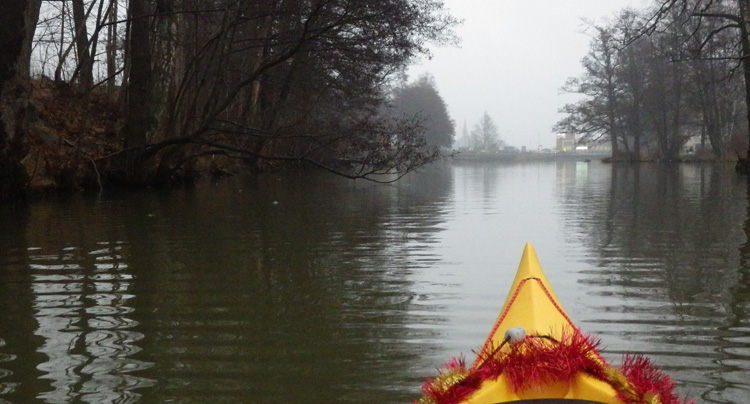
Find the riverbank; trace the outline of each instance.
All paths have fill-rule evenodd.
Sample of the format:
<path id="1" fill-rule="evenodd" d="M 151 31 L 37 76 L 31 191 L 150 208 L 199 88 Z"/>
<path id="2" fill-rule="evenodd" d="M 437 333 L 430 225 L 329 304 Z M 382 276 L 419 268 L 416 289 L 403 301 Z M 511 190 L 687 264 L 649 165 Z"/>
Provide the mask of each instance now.
<path id="1" fill-rule="evenodd" d="M 540 161 L 600 161 L 611 156 L 609 154 L 601 153 L 551 152 L 493 152 L 487 153 L 464 151 L 456 153 L 452 158 L 456 161 L 486 161 L 509 162 Z"/>
<path id="2" fill-rule="evenodd" d="M 606 163 L 631 162 L 657 162 L 680 163 L 725 162 L 734 163 L 738 160 L 733 156 L 729 156 L 725 158 L 716 158 L 712 153 L 697 153 L 680 155 L 679 159 L 673 160 L 662 160 L 657 157 L 643 157 L 637 160 L 628 160 L 620 158 L 613 158 L 610 153 L 600 152 L 490 152 L 486 153 L 480 152 L 463 151 L 454 153 L 453 160 L 458 161 L 479 161 L 514 162 L 537 161 L 581 161 L 585 162 L 596 161 L 600 161 Z"/>

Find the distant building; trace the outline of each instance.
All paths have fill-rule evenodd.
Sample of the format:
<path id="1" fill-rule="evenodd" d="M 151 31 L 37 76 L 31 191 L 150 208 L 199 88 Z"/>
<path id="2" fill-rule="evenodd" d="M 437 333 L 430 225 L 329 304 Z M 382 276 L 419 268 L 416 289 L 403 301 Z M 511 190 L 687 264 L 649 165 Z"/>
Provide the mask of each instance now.
<path id="1" fill-rule="evenodd" d="M 571 134 L 559 133 L 556 140 L 556 150 L 562 152 L 570 152 L 575 150 L 576 142 L 575 135 Z"/>
<path id="2" fill-rule="evenodd" d="M 562 133 L 557 135 L 557 139 L 555 151 L 560 152 L 583 154 L 611 154 L 611 145 L 607 142 L 591 141 L 593 142 L 576 142 L 575 135 Z"/>

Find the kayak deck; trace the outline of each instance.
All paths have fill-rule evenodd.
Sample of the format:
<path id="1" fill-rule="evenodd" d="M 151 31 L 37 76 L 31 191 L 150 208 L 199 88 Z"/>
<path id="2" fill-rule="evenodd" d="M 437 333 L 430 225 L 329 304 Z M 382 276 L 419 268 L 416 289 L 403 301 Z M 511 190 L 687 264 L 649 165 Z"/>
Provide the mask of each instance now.
<path id="1" fill-rule="evenodd" d="M 534 399 L 530 400 L 526 400 L 514 401 L 513 404 L 606 404 L 602 403 L 588 400 L 566 399 Z"/>
<path id="2" fill-rule="evenodd" d="M 598 352 L 599 340 L 581 333 L 564 310 L 542 270 L 533 247 L 527 242 L 514 280 L 498 317 L 487 339 L 479 351 L 473 364 L 468 368 L 461 359 L 453 359 L 444 366 L 440 375 L 427 381 L 423 387 L 423 398 L 417 404 L 494 404 L 512 402 L 519 404 L 632 404 L 636 403 L 657 404 L 682 404 L 673 392 L 675 385 L 668 376 L 661 373 L 646 359 L 640 356 L 626 357 L 621 368 L 611 367 Z"/>

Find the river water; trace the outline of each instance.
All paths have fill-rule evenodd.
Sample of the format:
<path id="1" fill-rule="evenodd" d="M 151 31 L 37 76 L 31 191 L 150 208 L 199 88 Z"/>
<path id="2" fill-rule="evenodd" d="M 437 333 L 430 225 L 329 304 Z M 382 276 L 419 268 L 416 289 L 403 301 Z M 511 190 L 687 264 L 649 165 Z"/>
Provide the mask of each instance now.
<path id="1" fill-rule="evenodd" d="M 708 403 L 750 403 L 750 260 L 747 182 L 734 174 L 731 165 L 613 165 L 571 161 L 567 162 L 488 163 L 445 162 L 388 185 L 346 180 L 322 174 L 273 174 L 255 180 L 238 178 L 202 182 L 189 189 L 77 196 L 0 209 L 0 403 L 408 403 L 418 398 L 421 382 L 453 355 L 471 356 L 487 336 L 507 292 L 525 243 L 531 242 L 561 302 L 583 331 L 601 336 L 607 357 L 616 365 L 625 351 L 646 353 L 678 382 L 680 395 Z"/>

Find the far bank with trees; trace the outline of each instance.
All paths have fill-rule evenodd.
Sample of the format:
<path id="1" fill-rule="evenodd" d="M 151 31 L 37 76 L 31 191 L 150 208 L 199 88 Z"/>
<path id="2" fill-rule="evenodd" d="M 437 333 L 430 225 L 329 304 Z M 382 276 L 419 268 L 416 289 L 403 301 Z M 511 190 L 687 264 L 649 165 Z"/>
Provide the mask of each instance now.
<path id="1" fill-rule="evenodd" d="M 700 139 L 692 152 L 704 158 L 723 159 L 737 159 L 740 171 L 747 172 L 750 141 L 750 40 L 748 34 L 750 0 L 709 1 L 705 0 L 654 0 L 652 7 L 642 10 L 625 9 L 605 23 L 591 23 L 587 31 L 591 35 L 590 52 L 582 59 L 583 75 L 569 79 L 564 87 L 564 91 L 580 95 L 578 101 L 567 105 L 560 111 L 567 115 L 555 126 L 555 131 L 575 134 L 579 142 L 609 142 L 615 160 L 648 160 L 676 161 L 684 158 L 686 141 L 691 138 Z"/>

